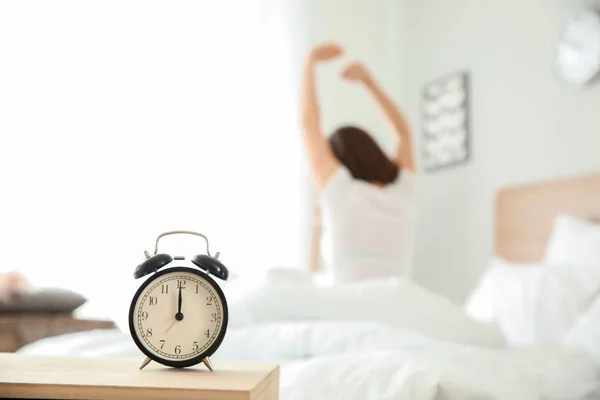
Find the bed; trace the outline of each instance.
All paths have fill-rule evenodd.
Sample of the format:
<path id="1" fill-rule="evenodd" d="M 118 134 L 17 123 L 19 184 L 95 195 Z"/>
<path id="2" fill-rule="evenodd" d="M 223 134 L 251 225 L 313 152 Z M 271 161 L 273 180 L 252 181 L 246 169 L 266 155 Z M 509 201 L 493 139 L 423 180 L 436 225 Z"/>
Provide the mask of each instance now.
<path id="1" fill-rule="evenodd" d="M 526 346 L 512 346 L 496 323 L 475 318 L 459 306 L 403 278 L 394 278 L 342 284 L 321 281 L 310 271 L 274 268 L 251 280 L 235 280 L 223 285 L 230 307 L 230 324 L 225 340 L 213 358 L 214 363 L 224 360 L 275 361 L 281 364 L 280 396 L 282 400 L 303 399 L 409 399 L 413 400 L 488 399 L 548 399 L 575 400 L 600 398 L 599 359 L 592 356 L 584 348 L 556 343 L 532 343 Z M 565 213 L 588 219 L 600 219 L 600 174 L 505 188 L 498 193 L 496 204 L 495 255 L 524 268 L 542 259 L 557 215 Z M 128 356 L 142 358 L 127 332 L 114 329 L 71 334 L 37 341 L 18 351 L 23 354 L 77 355 L 83 357 Z M 592 331 L 583 329 L 585 335 Z"/>
<path id="2" fill-rule="evenodd" d="M 26 345 L 44 338 L 59 336 L 63 334 L 103 329 L 113 329 L 117 326 L 112 321 L 100 318 L 83 318 L 73 313 L 88 301 L 85 297 L 74 291 L 56 287 L 39 287 L 28 282 L 21 287 L 18 283 L 15 291 L 14 277 L 25 279 L 18 272 L 13 272 L 0 274 L 0 290 L 4 295 L 0 297 L 0 352 L 14 352 Z M 14 292 L 10 292 L 6 287 L 13 288 Z"/>
<path id="3" fill-rule="evenodd" d="M 600 174 L 588 174 L 590 175 L 572 177 L 507 187 L 499 191 L 496 199 L 494 233 L 496 254 L 512 262 L 530 263 L 542 260 L 553 226 L 556 216 L 562 213 L 577 217 L 589 221 L 600 222 Z"/>

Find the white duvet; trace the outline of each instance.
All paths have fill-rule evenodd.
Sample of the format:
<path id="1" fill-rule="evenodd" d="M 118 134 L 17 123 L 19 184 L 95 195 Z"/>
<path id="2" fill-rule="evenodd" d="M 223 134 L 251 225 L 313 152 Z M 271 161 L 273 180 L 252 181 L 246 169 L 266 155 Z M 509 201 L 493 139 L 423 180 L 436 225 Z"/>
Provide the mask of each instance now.
<path id="1" fill-rule="evenodd" d="M 597 367 L 591 358 L 574 350 L 559 347 L 509 349 L 504 346 L 502 338 L 494 327 L 470 320 L 453 304 L 402 279 L 379 281 L 350 285 L 320 285 L 303 276 L 279 271 L 253 283 L 235 282 L 225 288 L 230 304 L 230 326 L 223 344 L 212 358 L 217 364 L 219 360 L 249 360 L 274 361 L 281 364 L 280 398 L 284 400 L 316 399 L 341 400 L 402 399 L 420 400 L 521 399 L 587 399 L 600 398 L 600 382 Z M 20 353 L 92 356 L 141 356 L 127 332 L 111 330 L 66 335 L 42 340 L 20 349 Z"/>

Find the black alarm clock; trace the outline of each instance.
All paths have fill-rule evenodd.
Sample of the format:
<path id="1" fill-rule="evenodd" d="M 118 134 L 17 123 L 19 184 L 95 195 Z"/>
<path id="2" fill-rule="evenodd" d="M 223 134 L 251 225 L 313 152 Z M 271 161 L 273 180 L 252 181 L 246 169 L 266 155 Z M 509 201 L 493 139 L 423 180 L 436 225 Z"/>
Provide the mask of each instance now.
<path id="1" fill-rule="evenodd" d="M 134 279 L 147 277 L 136 292 L 132 300 L 129 311 L 129 325 L 131 335 L 136 345 L 146 357 L 138 369 L 143 369 L 151 360 L 166 366 L 180 368 L 192 366 L 202 362 L 212 372 L 213 366 L 209 358 L 218 348 L 224 339 L 228 322 L 228 311 L 226 299 L 222 290 L 213 277 L 225 281 L 229 275 L 228 269 L 218 260 L 219 252 L 212 256 L 209 251 L 208 237 L 200 233 L 189 231 L 169 231 L 161 234 L 157 237 L 153 256 L 144 250 L 146 259 L 134 269 Z M 206 242 L 206 254 L 200 254 L 190 258 L 192 267 L 177 265 L 177 261 L 186 260 L 182 255 L 174 257 L 168 254 L 158 252 L 158 245 L 160 238 L 174 234 L 189 234 L 202 237 Z"/>

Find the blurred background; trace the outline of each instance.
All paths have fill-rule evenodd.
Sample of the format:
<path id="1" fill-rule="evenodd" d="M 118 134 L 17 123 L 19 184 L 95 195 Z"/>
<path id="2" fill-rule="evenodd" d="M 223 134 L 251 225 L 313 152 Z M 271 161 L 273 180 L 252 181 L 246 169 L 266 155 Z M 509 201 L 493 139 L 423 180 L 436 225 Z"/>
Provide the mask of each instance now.
<path id="1" fill-rule="evenodd" d="M 314 194 L 299 130 L 299 75 L 307 49 L 322 41 L 337 41 L 346 49 L 346 59 L 361 58 L 405 113 L 413 130 L 420 179 L 417 233 L 413 272 L 415 281 L 461 304 L 487 265 L 492 248 L 493 205 L 497 191 L 501 186 L 600 171 L 600 87 L 592 78 L 598 65 L 599 33 L 585 25 L 578 49 L 564 50 L 565 29 L 575 16 L 593 3 L 567 0 L 454 1 L 428 0 L 226 0 L 218 1 L 7 1 L 0 3 L 0 160 L 2 191 L 0 217 L 1 270 L 19 270 L 36 284 L 67 287 L 83 294 L 112 319 L 124 319 L 133 292 L 139 285 L 131 274 L 159 233 L 180 228 L 207 233 L 212 251 L 220 251 L 223 262 L 240 276 L 277 266 L 307 269 L 311 261 Z M 437 146 L 426 143 L 428 129 L 423 116 L 428 87 L 454 74 L 467 77 L 462 161 L 430 167 L 426 159 Z M 342 123 L 356 123 L 366 127 L 387 151 L 394 151 L 394 140 L 375 106 L 360 87 L 348 85 L 338 78 L 341 60 L 319 67 L 319 93 L 325 132 Z M 206 249 L 196 238 L 164 239 L 164 251 L 196 254 Z"/>

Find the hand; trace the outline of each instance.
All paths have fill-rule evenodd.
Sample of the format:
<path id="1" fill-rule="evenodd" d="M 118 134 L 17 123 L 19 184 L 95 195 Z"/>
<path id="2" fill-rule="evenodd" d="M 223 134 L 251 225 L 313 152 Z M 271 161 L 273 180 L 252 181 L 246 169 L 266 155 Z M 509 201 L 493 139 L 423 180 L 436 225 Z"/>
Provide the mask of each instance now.
<path id="1" fill-rule="evenodd" d="M 178 320 L 178 321 L 183 319 L 183 314 L 181 313 L 182 301 L 182 295 L 181 286 L 179 287 L 178 302 L 178 311 L 175 316 L 176 320 Z"/>
<path id="2" fill-rule="evenodd" d="M 182 301 L 182 289 L 180 285 L 179 289 L 178 300 L 178 313 L 181 313 Z"/>
<path id="3" fill-rule="evenodd" d="M 349 81 L 367 82 L 370 78 L 370 74 L 364 65 L 360 62 L 355 61 L 348 64 L 342 69 L 341 74 L 342 78 Z"/>
<path id="4" fill-rule="evenodd" d="M 176 322 L 179 322 L 176 320 L 172 322 L 170 326 L 169 326 L 165 332 L 166 333 L 168 333 L 170 329 L 174 326 Z"/>
<path id="5" fill-rule="evenodd" d="M 340 56 L 343 52 L 342 48 L 338 44 L 331 42 L 323 43 L 312 48 L 309 54 L 310 61 L 315 62 L 329 61 Z"/>

